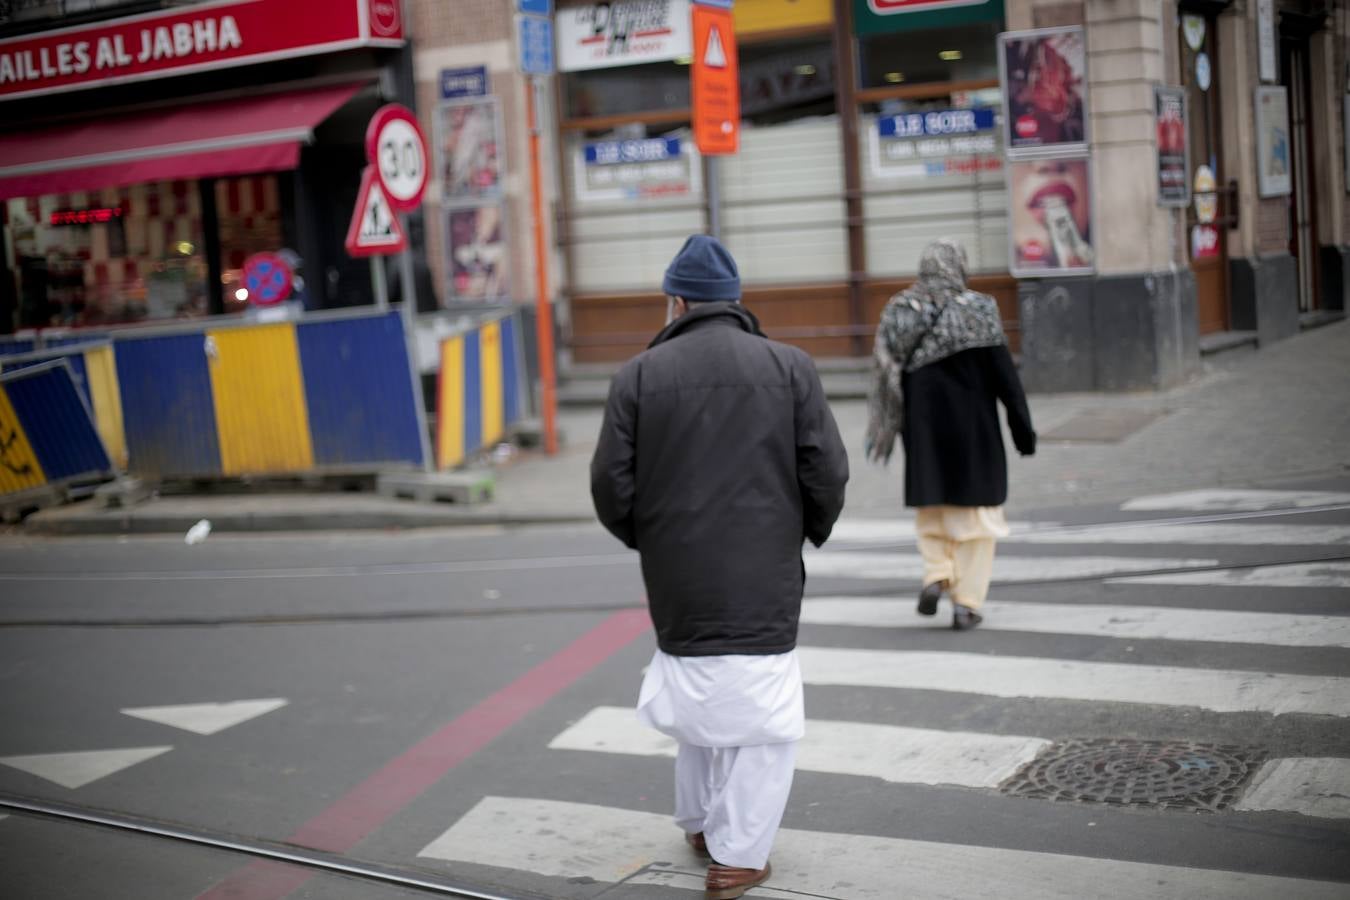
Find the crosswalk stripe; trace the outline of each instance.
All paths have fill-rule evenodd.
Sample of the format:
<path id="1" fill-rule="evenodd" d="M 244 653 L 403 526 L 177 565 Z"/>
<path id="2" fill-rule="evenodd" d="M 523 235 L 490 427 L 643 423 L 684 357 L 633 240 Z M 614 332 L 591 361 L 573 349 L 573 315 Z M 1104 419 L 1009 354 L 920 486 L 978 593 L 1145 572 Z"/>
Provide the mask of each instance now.
<path id="1" fill-rule="evenodd" d="M 1322 818 L 1350 818 L 1350 759 L 1334 758 L 1284 758 L 1270 761 L 1264 764 L 1235 808 L 1239 810 L 1270 810 L 1289 811 Z"/>
<path id="2" fill-rule="evenodd" d="M 797 769 L 806 771 L 873 777 L 895 783 L 994 788 L 1051 743 L 1040 738 L 909 728 L 850 721 L 809 720 L 798 750 Z M 548 746 L 553 749 L 605 752 L 629 755 L 675 757 L 676 741 L 642 724 L 631 707 L 597 707 L 552 740 Z"/>
<path id="3" fill-rule="evenodd" d="M 1149 639 L 1312 647 L 1350 647 L 1350 616 L 1327 616 L 1122 605 L 1021 603 L 989 602 L 982 610 L 985 616 L 981 629 L 988 630 L 1083 635 L 1125 639 Z M 949 626 L 947 617 L 927 618 L 916 616 L 912 598 L 817 597 L 804 599 L 800 621 L 805 624 L 932 630 Z"/>
<path id="4" fill-rule="evenodd" d="M 1245 568 L 1213 569 L 1202 571 L 1129 576 L 1108 579 L 1107 584 L 1156 584 L 1186 586 L 1312 588 L 1350 588 L 1350 562 L 1315 562 L 1283 564 Z"/>
<path id="5" fill-rule="evenodd" d="M 1350 526 L 1315 525 L 1206 523 L 1168 524 L 1150 523 L 1146 525 L 1116 524 L 1091 527 L 1028 531 L 1014 534 L 1005 540 L 1009 543 L 1060 544 L 1160 544 L 1287 546 L 1350 544 Z"/>
<path id="6" fill-rule="evenodd" d="M 1077 900 L 1108 895 L 1117 900 L 1153 900 L 1160 897 L 1184 897 L 1188 900 L 1267 900 L 1271 897 L 1298 897 L 1302 900 L 1339 900 L 1345 896 L 1345 884 L 1029 851 L 783 828 L 778 833 L 772 860 L 774 872 L 767 886 L 749 892 L 751 897 L 800 898 L 807 895 L 845 900 L 893 900 L 898 896 L 916 899 L 999 896 L 1000 900 Z M 677 829 L 666 815 L 587 804 L 539 799 L 487 796 L 418 854 L 422 857 L 524 870 L 543 876 L 702 890 L 703 866 L 681 840 Z"/>
<path id="7" fill-rule="evenodd" d="M 982 654 L 933 651 L 901 651 L 803 647 L 797 649 L 806 684 L 931 690 L 1014 698 L 1037 698 L 1121 702 L 1200 708 L 1221 712 L 1252 711 L 1276 714 L 1300 713 L 1350 717 L 1350 678 L 1093 662 L 1048 658 L 998 657 Z"/>
<path id="8" fill-rule="evenodd" d="M 1134 498 L 1121 505 L 1123 511 L 1193 510 L 1206 511 L 1248 511 L 1287 508 L 1302 508 L 1350 503 L 1350 493 L 1322 491 L 1297 491 L 1230 489 L 1208 489 L 1153 495 Z"/>
<path id="9" fill-rule="evenodd" d="M 841 519 L 834 525 L 829 539 L 831 544 L 848 543 L 874 543 L 913 542 L 917 536 L 915 520 L 908 518 L 888 518 L 884 519 Z M 1014 534 L 1057 527 L 1055 522 L 1008 521 L 1008 525 Z"/>
<path id="10" fill-rule="evenodd" d="M 1078 556 L 1040 557 L 1000 555 L 995 558 L 993 576 L 995 583 L 1034 582 L 1095 577 L 1134 572 L 1174 569 L 1193 569 L 1218 565 L 1218 560 L 1207 559 Z M 923 559 L 917 554 L 875 553 L 856 551 L 818 551 L 803 554 L 808 577 L 833 577 L 910 582 L 920 581 L 924 568 Z"/>

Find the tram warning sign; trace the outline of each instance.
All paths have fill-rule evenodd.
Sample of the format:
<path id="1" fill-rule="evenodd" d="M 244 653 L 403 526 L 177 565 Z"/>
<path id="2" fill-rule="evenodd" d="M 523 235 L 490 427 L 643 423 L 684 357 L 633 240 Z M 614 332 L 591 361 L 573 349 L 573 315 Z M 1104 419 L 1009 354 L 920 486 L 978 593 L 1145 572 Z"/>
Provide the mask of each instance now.
<path id="1" fill-rule="evenodd" d="M 354 257 L 394 254 L 403 250 L 407 245 L 406 235 L 388 199 L 377 175 L 376 167 L 372 165 L 364 169 L 357 204 L 346 236 L 345 245 L 348 254 Z"/>
<path id="2" fill-rule="evenodd" d="M 693 56 L 691 67 L 691 87 L 695 144 L 704 155 L 727 155 L 737 153 L 739 145 L 740 103 L 737 57 L 733 15 L 729 8 L 696 2 L 692 8 Z"/>

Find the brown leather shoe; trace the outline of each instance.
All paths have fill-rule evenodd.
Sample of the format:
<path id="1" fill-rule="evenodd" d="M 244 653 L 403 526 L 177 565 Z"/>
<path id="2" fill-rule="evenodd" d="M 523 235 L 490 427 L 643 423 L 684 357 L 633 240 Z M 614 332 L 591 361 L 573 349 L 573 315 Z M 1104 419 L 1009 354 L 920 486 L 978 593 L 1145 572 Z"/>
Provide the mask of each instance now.
<path id="1" fill-rule="evenodd" d="M 705 838 L 702 832 L 694 833 L 685 832 L 685 839 L 688 844 L 697 854 L 706 858 L 710 857 Z"/>
<path id="2" fill-rule="evenodd" d="M 730 867 L 714 862 L 709 866 L 705 882 L 705 900 L 732 900 L 743 896 L 746 891 L 767 881 L 771 873 L 771 868 L 768 863 L 761 869 Z"/>

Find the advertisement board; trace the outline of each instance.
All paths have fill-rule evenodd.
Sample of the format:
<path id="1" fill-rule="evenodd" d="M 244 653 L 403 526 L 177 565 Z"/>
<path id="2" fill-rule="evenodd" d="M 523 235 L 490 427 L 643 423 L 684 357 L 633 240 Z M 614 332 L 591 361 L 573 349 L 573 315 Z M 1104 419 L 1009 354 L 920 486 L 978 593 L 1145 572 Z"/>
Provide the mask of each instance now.
<path id="1" fill-rule="evenodd" d="M 1089 274 L 1095 266 L 1093 215 L 1090 165 L 1088 159 L 1045 158 L 1029 160 L 1010 160 L 1008 164 L 1010 218 L 1009 224 L 1011 272 L 1017 277 Z"/>
<path id="2" fill-rule="evenodd" d="M 1155 128 L 1157 155 L 1158 204 L 1167 207 L 1185 207 L 1190 203 L 1188 138 L 1186 94 L 1184 89 L 1155 86 Z"/>
<path id="3" fill-rule="evenodd" d="M 930 178 L 1001 170 L 1003 166 L 997 121 L 997 110 L 990 108 L 946 109 L 878 117 L 874 128 L 870 129 L 872 167 L 875 175 L 891 178 Z"/>
<path id="4" fill-rule="evenodd" d="M 1075 26 L 1001 34 L 999 41 L 999 62 L 1005 109 L 1005 144 L 1011 157 L 1025 151 L 1038 155 L 1050 152 L 1077 153 L 1086 151 L 1088 142 L 1086 44 L 1082 27 Z"/>
<path id="5" fill-rule="evenodd" d="M 583 144 L 574 154 L 574 180 L 578 202 L 609 202 L 640 198 L 683 197 L 696 191 L 698 167 L 694 161 L 695 149 L 688 140 L 676 137 L 605 141 Z"/>

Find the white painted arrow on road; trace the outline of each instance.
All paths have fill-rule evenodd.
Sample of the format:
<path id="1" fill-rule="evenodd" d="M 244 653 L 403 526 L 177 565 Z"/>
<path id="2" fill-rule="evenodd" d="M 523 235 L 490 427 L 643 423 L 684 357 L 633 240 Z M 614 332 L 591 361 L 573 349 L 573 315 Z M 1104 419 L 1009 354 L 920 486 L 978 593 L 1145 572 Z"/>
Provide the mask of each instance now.
<path id="1" fill-rule="evenodd" d="M 280 698 L 269 698 L 216 703 L 206 703 L 121 709 L 123 714 L 203 735 L 212 735 L 287 705 L 288 700 Z"/>
<path id="2" fill-rule="evenodd" d="M 147 747 L 2 757 L 0 764 L 27 772 L 70 789 L 75 789 L 172 750 L 171 746 Z"/>

